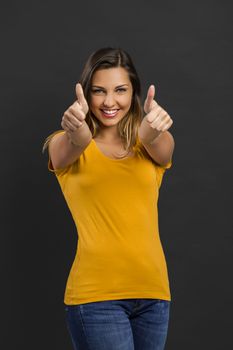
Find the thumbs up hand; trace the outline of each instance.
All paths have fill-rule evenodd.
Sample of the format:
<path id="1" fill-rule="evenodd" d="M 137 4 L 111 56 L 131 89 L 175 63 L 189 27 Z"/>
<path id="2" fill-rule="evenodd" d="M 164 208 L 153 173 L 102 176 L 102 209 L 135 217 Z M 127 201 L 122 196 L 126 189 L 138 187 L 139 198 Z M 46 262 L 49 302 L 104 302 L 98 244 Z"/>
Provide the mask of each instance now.
<path id="1" fill-rule="evenodd" d="M 85 99 L 82 87 L 80 83 L 79 83 L 77 84 L 76 85 L 76 93 L 77 99 L 64 113 L 61 124 L 62 128 L 68 132 L 73 132 L 75 131 L 82 126 L 88 112 L 89 108 L 86 99 Z"/>
<path id="2" fill-rule="evenodd" d="M 153 142 L 161 133 L 170 128 L 173 123 L 172 119 L 164 109 L 158 105 L 158 104 L 154 99 L 155 93 L 155 89 L 154 85 L 150 85 L 149 90 L 148 88 L 147 96 L 144 103 L 144 110 L 146 114 L 142 121 L 138 131 L 138 134 L 141 141 L 149 144 Z"/>

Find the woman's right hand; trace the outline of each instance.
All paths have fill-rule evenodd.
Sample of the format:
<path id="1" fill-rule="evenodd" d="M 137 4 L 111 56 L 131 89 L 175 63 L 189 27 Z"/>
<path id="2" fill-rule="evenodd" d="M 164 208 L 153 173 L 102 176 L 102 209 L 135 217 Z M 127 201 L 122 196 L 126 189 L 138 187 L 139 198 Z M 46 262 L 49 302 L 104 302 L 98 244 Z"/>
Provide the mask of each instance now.
<path id="1" fill-rule="evenodd" d="M 89 109 L 86 99 L 85 99 L 82 87 L 80 83 L 79 83 L 77 84 L 76 85 L 76 93 L 77 99 L 64 113 L 61 124 L 62 128 L 69 133 L 73 133 L 74 132 L 83 125 L 85 119 Z"/>

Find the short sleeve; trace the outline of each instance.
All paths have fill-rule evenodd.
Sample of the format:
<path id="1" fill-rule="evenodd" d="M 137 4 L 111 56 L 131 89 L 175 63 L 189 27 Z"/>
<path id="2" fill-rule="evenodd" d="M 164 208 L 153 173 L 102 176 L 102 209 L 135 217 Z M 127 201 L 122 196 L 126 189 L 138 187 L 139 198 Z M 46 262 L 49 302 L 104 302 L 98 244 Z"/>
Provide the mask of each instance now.
<path id="1" fill-rule="evenodd" d="M 49 144 L 53 137 L 58 134 L 63 134 L 66 132 L 63 130 L 58 130 L 48 136 L 46 140 L 48 147 L 48 161 L 47 166 L 49 171 L 54 173 L 54 174 L 58 176 L 62 175 L 66 173 L 70 167 L 70 165 L 67 166 L 63 168 L 55 169 L 53 167 L 49 151 Z"/>
<path id="2" fill-rule="evenodd" d="M 166 170 L 170 169 L 172 165 L 172 159 L 171 161 L 166 164 L 167 165 L 162 166 L 158 164 L 154 163 L 155 165 L 156 173 L 158 188 L 160 188 L 162 182 L 163 176 Z"/>
<path id="3" fill-rule="evenodd" d="M 63 175 L 69 170 L 71 165 L 68 165 L 67 167 L 56 169 L 54 169 L 52 163 L 51 158 L 49 152 L 48 153 L 48 170 L 58 176 Z"/>

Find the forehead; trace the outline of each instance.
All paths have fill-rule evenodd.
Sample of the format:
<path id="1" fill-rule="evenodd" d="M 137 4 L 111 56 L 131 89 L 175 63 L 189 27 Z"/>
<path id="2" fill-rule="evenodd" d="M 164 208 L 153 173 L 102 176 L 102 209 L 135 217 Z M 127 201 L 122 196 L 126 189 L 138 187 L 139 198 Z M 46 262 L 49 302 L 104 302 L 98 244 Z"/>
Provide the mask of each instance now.
<path id="1" fill-rule="evenodd" d="M 92 79 L 92 83 L 93 85 L 108 86 L 126 84 L 130 84 L 130 80 L 128 74 L 128 73 L 125 68 L 119 67 L 115 67 L 113 68 L 103 69 L 97 70 L 94 74 Z"/>

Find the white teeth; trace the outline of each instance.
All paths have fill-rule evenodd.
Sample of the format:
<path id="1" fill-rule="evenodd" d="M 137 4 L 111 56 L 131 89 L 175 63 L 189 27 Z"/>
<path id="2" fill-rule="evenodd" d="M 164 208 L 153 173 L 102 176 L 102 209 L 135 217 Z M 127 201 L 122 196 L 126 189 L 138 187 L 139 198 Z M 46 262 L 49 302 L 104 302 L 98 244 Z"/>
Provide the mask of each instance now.
<path id="1" fill-rule="evenodd" d="M 103 109 L 104 113 L 109 114 L 113 114 L 118 111 L 116 110 L 110 110 L 112 111 L 108 110 L 104 110 Z"/>

